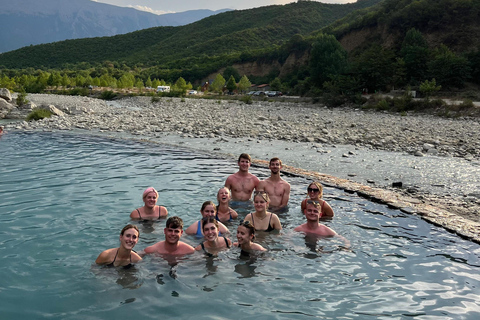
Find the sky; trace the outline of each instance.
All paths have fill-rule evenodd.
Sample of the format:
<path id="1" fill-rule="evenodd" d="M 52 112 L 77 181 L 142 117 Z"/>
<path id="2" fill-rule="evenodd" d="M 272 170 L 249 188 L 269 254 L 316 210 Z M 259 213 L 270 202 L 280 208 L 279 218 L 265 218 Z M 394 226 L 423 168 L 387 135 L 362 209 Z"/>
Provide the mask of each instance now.
<path id="1" fill-rule="evenodd" d="M 157 14 L 180 12 L 191 10 L 204 9 L 216 10 L 225 9 L 246 9 L 270 5 L 281 5 L 296 2 L 296 0 L 91 0 L 94 1 L 124 7 L 131 7 L 140 10 L 146 11 Z M 355 0 L 321 0 L 318 2 L 329 3 L 335 3 L 340 4 L 357 2 Z"/>

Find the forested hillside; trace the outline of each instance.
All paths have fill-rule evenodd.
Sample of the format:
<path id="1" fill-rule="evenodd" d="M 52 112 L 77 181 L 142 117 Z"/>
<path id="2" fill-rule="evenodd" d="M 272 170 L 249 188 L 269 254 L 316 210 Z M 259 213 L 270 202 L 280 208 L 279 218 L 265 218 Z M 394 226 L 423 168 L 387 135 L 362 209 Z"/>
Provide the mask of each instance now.
<path id="1" fill-rule="evenodd" d="M 307 34 L 328 25 L 357 9 L 367 7 L 379 2 L 381 0 L 361 0 L 355 3 L 343 5 L 325 4 L 318 2 L 303 1 L 282 6 L 278 5 L 245 10 L 228 12 L 209 17 L 186 26 L 152 28 L 118 36 L 64 41 L 49 44 L 27 47 L 0 55 L 0 68 L 54 68 L 59 69 L 81 63 L 95 64 L 107 61 L 121 63 L 130 66 L 161 66 L 165 68 L 188 67 L 189 61 L 195 65 L 200 61 L 224 55 L 239 54 L 246 51 L 264 50 L 283 43 L 296 34 Z"/>

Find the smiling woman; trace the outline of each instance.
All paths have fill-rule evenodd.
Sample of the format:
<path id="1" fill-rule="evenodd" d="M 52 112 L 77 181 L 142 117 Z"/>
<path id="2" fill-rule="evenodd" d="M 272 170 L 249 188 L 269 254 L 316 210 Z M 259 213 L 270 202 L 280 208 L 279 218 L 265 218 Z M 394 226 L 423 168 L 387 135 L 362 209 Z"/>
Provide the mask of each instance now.
<path id="1" fill-rule="evenodd" d="M 112 248 L 104 251 L 98 256 L 95 262 L 100 265 L 103 265 L 117 267 L 121 266 L 126 267 L 130 267 L 132 263 L 138 262 L 143 259 L 136 253 L 132 251 L 139 239 L 139 230 L 137 226 L 130 224 L 122 228 L 120 235 L 120 247 L 116 248 Z"/>

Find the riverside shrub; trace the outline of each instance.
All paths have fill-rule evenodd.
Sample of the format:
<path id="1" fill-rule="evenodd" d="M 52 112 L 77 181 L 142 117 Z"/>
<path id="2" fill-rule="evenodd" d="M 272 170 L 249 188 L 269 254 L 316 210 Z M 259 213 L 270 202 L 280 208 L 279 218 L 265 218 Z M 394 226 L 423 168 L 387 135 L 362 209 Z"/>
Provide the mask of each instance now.
<path id="1" fill-rule="evenodd" d="M 32 120 L 36 121 L 42 119 L 51 117 L 53 113 L 51 111 L 44 109 L 36 109 L 28 114 L 26 118 L 27 121 L 32 121 Z"/>

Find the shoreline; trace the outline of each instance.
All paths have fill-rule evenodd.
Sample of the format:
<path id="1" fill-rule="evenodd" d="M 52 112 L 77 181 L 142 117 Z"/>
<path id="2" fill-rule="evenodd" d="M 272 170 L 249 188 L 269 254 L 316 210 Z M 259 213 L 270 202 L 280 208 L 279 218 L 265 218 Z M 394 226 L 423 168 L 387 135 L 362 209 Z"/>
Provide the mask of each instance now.
<path id="1" fill-rule="evenodd" d="M 378 173 L 376 169 L 383 166 L 387 171 L 399 162 L 424 161 L 420 169 L 412 169 L 413 178 L 420 171 L 428 171 L 428 161 L 446 161 L 454 166 L 460 162 L 467 166 L 480 167 L 480 123 L 474 119 L 444 119 L 431 116 L 413 115 L 404 116 L 342 108 L 333 110 L 318 106 L 295 103 L 269 102 L 259 102 L 249 105 L 236 101 L 163 98 L 158 102 L 152 103 L 150 97 L 133 97 L 111 102 L 84 97 L 45 95 L 29 95 L 28 99 L 38 105 L 53 105 L 66 114 L 30 123 L 20 122 L 6 125 L 6 130 L 74 131 L 80 133 L 86 131 L 90 134 L 168 144 L 218 154 L 236 159 L 240 150 L 251 154 L 257 166 L 267 166 L 269 157 L 278 156 L 286 163 L 282 171 L 320 181 L 327 185 L 353 192 L 369 199 L 418 216 L 472 241 L 480 243 L 480 195 L 476 196 L 474 184 L 470 191 L 429 187 L 430 179 L 438 175 L 434 172 L 425 177 L 426 185 L 408 187 L 408 180 L 404 189 L 390 188 L 391 183 L 404 176 L 397 174 L 409 171 L 408 167 Z M 435 186 L 448 184 L 444 182 L 436 182 Z M 404 157 L 398 161 L 399 154 Z"/>

